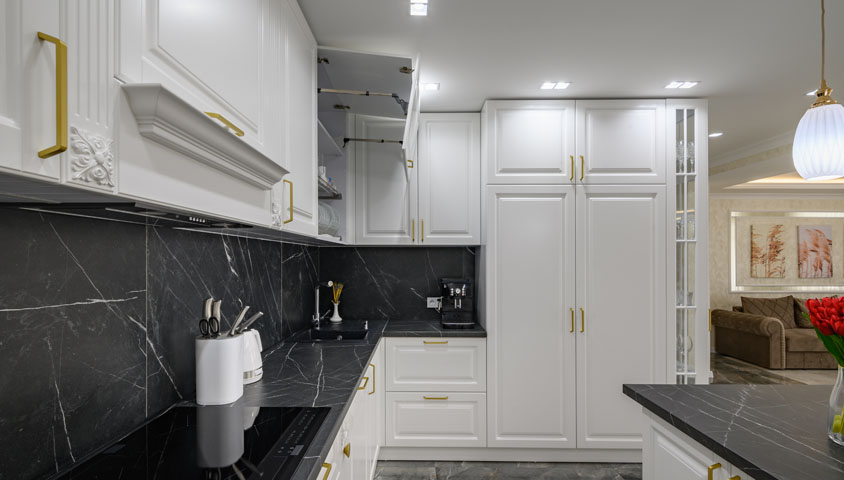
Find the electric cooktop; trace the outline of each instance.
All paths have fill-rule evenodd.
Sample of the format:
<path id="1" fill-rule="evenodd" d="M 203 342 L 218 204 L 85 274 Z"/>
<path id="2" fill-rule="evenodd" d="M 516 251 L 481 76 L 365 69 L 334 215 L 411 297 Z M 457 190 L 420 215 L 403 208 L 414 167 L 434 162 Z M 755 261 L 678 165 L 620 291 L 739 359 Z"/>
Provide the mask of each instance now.
<path id="1" fill-rule="evenodd" d="M 189 407 L 175 407 L 145 425 L 86 461 L 81 463 L 57 478 L 68 479 L 200 479 L 207 480 L 244 479 L 283 480 L 291 478 L 328 413 L 329 408 L 294 408 L 244 407 L 236 405 Z"/>

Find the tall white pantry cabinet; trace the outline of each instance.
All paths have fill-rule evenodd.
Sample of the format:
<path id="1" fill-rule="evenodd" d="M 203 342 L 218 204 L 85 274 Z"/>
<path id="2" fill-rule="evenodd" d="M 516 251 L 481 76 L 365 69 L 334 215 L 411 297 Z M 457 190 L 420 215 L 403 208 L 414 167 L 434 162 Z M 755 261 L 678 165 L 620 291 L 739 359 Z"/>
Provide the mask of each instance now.
<path id="1" fill-rule="evenodd" d="M 596 460 L 626 460 L 642 447 L 643 426 L 638 406 L 622 394 L 623 383 L 667 383 L 695 381 L 694 361 L 689 362 L 687 334 L 694 339 L 695 316 L 675 318 L 676 270 L 705 281 L 705 269 L 688 268 L 686 256 L 675 255 L 674 227 L 668 228 L 669 222 L 686 222 L 687 214 L 676 210 L 677 196 L 686 196 L 685 183 L 674 167 L 685 162 L 687 108 L 705 120 L 705 102 L 662 100 L 585 100 L 487 101 L 482 112 L 483 244 L 481 248 L 483 293 L 482 306 L 488 332 L 488 447 L 589 450 Z M 705 123 L 697 122 L 697 134 L 704 145 L 697 156 L 697 169 L 705 169 Z M 706 383 L 709 367 L 698 361 L 697 383 Z M 705 215 L 706 200 L 698 201 L 698 217 Z"/>

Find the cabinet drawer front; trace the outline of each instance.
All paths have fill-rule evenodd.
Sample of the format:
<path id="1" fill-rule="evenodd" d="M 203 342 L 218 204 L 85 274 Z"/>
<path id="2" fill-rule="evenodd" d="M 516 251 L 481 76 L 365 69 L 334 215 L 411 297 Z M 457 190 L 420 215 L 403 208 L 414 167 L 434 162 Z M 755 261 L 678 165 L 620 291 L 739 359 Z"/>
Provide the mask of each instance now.
<path id="1" fill-rule="evenodd" d="M 428 392 L 424 393 L 390 392 L 387 395 L 386 430 L 386 446 L 451 447 L 486 447 L 486 395 L 482 393 L 458 393 Z"/>
<path id="2" fill-rule="evenodd" d="M 486 392 L 486 339 L 436 338 L 388 338 L 387 343 L 387 373 L 386 386 L 388 391 L 427 391 L 438 390 L 456 392 Z"/>

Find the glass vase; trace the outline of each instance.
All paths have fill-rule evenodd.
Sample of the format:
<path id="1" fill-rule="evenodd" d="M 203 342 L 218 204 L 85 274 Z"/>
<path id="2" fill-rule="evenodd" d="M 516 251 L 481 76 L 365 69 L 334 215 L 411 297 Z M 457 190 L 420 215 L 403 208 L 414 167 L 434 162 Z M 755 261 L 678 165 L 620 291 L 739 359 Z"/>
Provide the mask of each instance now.
<path id="1" fill-rule="evenodd" d="M 844 446 L 844 368 L 838 367 L 837 379 L 834 385 L 831 393 L 829 402 L 828 425 L 828 435 L 831 440 L 840 445 Z"/>

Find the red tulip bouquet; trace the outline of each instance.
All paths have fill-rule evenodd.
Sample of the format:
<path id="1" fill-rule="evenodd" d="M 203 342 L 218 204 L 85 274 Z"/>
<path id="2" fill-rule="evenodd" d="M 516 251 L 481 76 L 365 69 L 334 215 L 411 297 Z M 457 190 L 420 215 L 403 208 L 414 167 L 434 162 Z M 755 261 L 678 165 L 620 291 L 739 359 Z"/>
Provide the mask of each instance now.
<path id="1" fill-rule="evenodd" d="M 810 299 L 806 301 L 806 306 L 809 311 L 809 314 L 803 313 L 811 322 L 815 329 L 818 336 L 824 344 L 826 348 L 833 356 L 836 360 L 839 366 L 844 367 L 844 297 L 838 298 L 827 298 L 818 299 Z"/>

